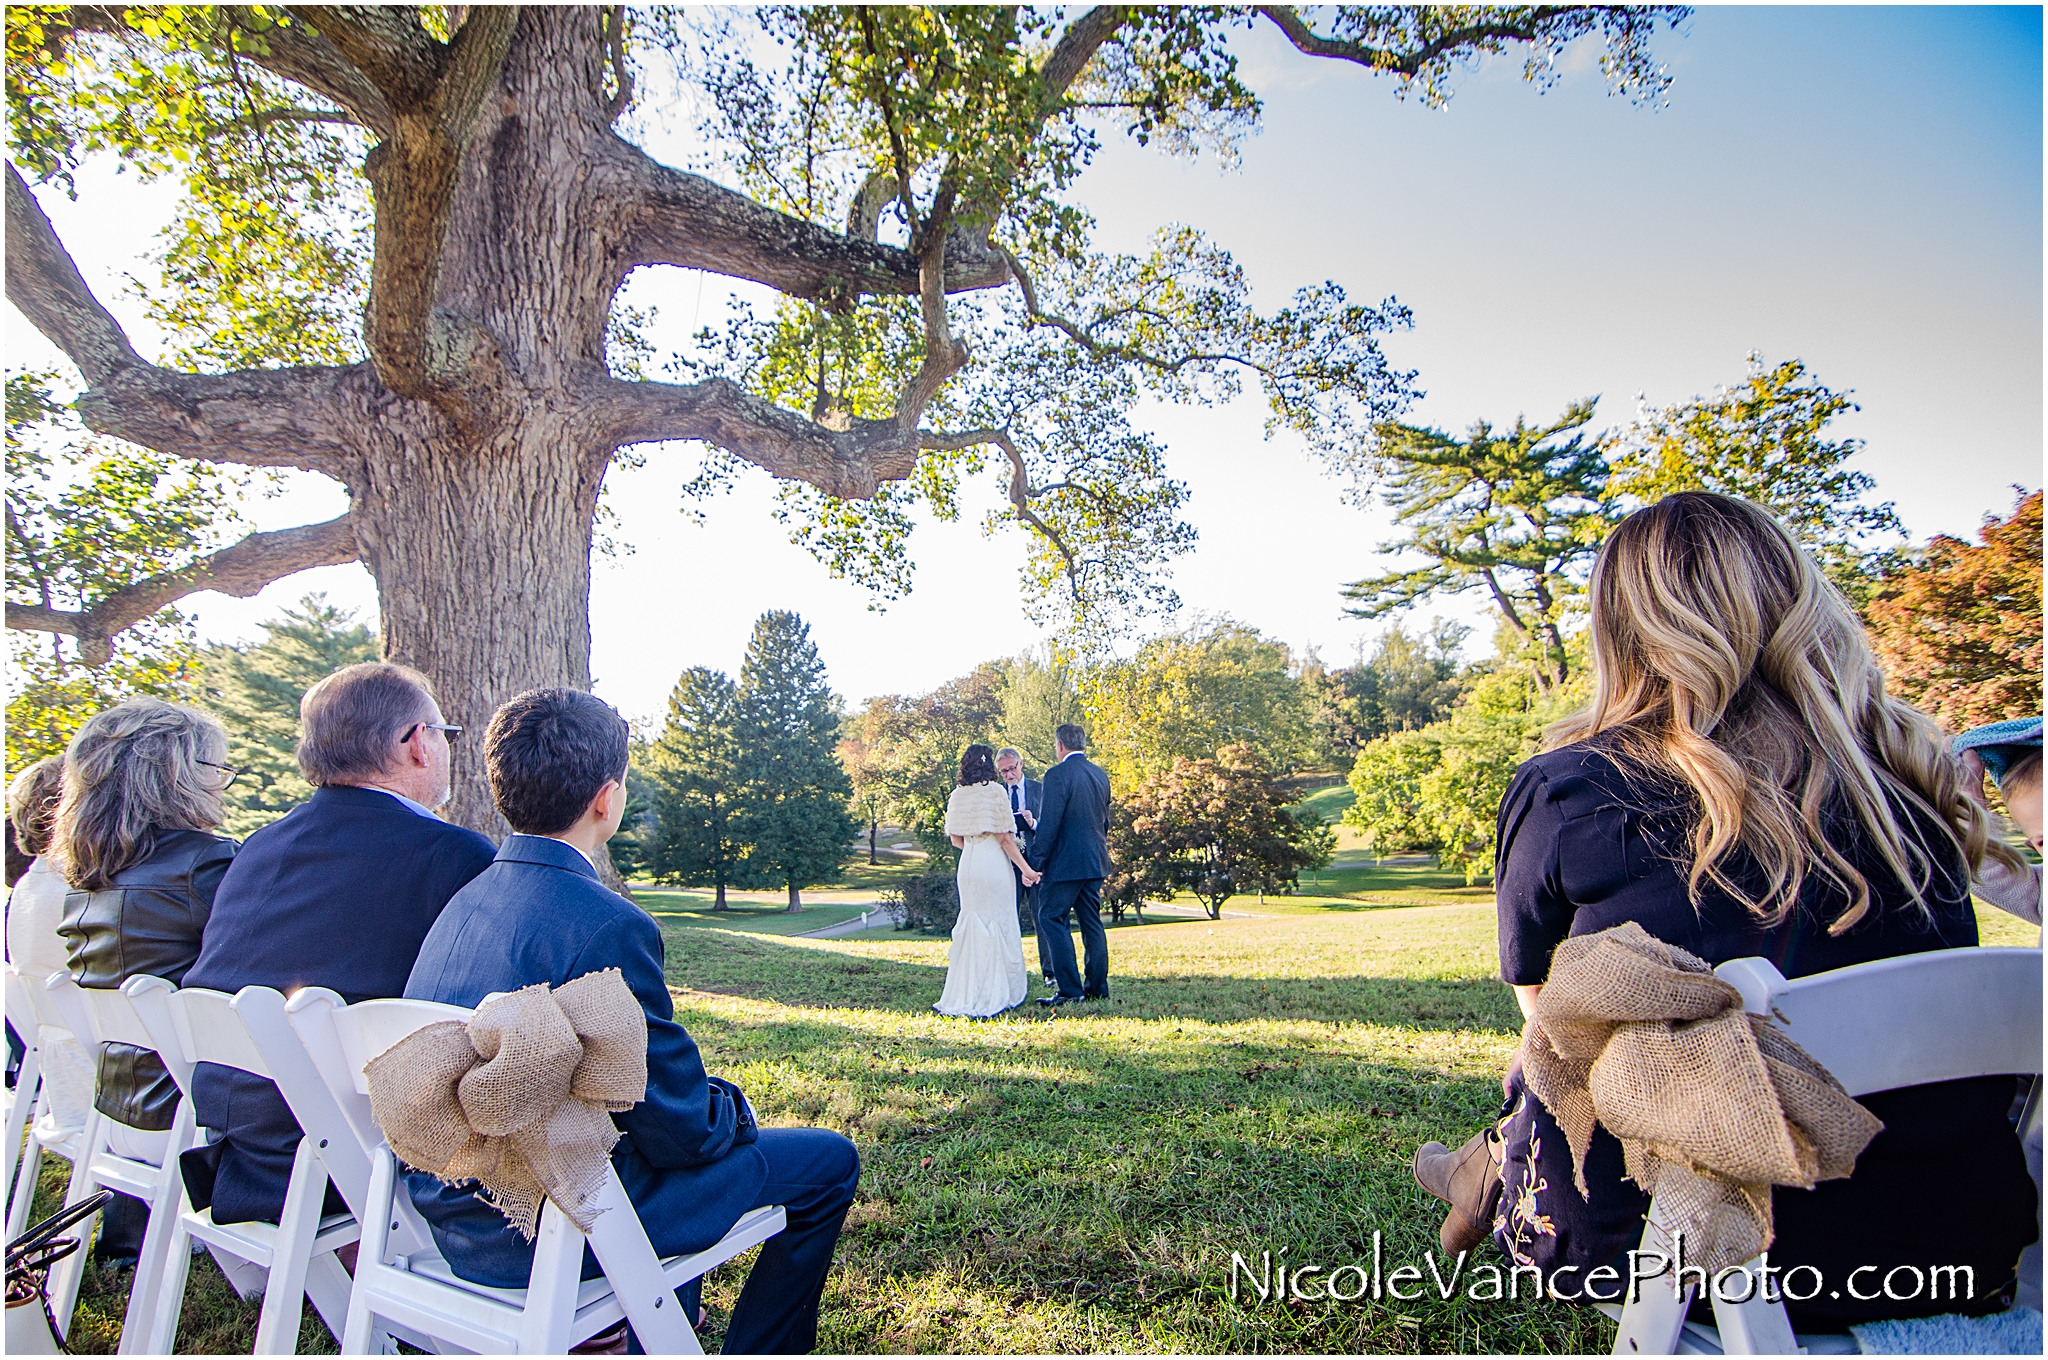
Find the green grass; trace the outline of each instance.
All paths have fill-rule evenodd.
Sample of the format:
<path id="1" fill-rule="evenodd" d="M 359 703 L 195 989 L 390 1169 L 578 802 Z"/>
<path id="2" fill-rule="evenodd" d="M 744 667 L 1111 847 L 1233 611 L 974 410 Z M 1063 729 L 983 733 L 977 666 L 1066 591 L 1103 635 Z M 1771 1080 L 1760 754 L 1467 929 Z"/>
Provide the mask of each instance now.
<path id="1" fill-rule="evenodd" d="M 1597 1314 L 1559 1303 L 1370 1300 L 1282 1305 L 1227 1291 L 1230 1254 L 1287 1250 L 1289 1261 L 1334 1265 L 1368 1258 L 1377 1231 L 1388 1263 L 1421 1262 L 1442 1214 L 1407 1172 L 1413 1146 L 1432 1137 L 1458 1142 L 1492 1115 L 1520 1020 L 1496 970 L 1491 900 L 1424 866 L 1386 866 L 1360 882 L 1357 898 L 1271 898 L 1257 916 L 1152 922 L 1111 932 L 1113 1000 L 1049 1018 L 1033 1006 L 988 1022 L 941 1018 L 928 1010 L 943 986 L 947 941 L 888 930 L 819 941 L 777 930 L 772 904 L 715 916 L 676 892 L 645 896 L 663 929 L 679 1017 L 698 1039 L 711 1070 L 743 1084 L 766 1123 L 836 1127 L 859 1144 L 865 1171 L 824 1301 L 823 1351 L 1144 1352 L 1601 1352 L 1612 1346 L 1612 1326 Z M 237 1301 L 209 1260 L 195 1260 L 181 1351 L 247 1352 L 258 1306 Z M 95 1271 L 88 1277 L 75 1334 L 83 1352 L 113 1350 L 128 1277 Z M 741 1258 L 708 1281 L 713 1349 L 751 1258 Z M 2035 944 L 2037 929 L 1990 909 L 1979 913 L 1986 944 Z M 300 1350 L 333 1351 L 333 1340 L 309 1310 Z M 1363 901 L 1360 897 L 1443 896 L 1435 906 Z M 53 1162 L 42 1182 L 53 1208 L 65 1168 Z"/>
<path id="2" fill-rule="evenodd" d="M 1605 1319 L 1563 1305 L 1364 1302 L 1291 1307 L 1226 1296 L 1230 1254 L 1287 1248 L 1294 1262 L 1366 1259 L 1376 1230 L 1390 1261 L 1420 1261 L 1442 1216 L 1407 1173 L 1413 1146 L 1433 1136 L 1461 1139 L 1491 1115 L 1520 1024 L 1508 992 L 1494 978 L 1492 911 L 1475 904 L 1158 923 L 1112 934 L 1114 1000 L 1049 1020 L 1035 1012 L 970 1023 L 930 1013 L 943 982 L 946 941 L 909 935 L 818 942 L 675 926 L 668 934 L 679 1011 L 715 1070 L 741 1081 L 768 1122 L 834 1126 L 860 1143 L 866 1171 L 826 1300 L 822 1349 L 841 1351 L 1238 1351 L 1591 1350 L 1611 1343 Z M 728 1267 L 713 1278 L 708 1298 L 729 1307 L 744 1272 Z"/>

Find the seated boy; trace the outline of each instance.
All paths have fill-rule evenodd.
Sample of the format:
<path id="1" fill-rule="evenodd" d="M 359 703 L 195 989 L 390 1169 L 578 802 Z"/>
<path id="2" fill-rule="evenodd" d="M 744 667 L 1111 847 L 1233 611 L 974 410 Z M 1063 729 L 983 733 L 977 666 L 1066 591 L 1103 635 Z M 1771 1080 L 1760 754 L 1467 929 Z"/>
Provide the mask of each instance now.
<path id="1" fill-rule="evenodd" d="M 579 690 L 553 689 L 522 693 L 496 711 L 485 738 L 485 761 L 496 804 L 513 828 L 493 863 L 452 897 L 423 942 L 405 996 L 474 1008 L 486 995 L 538 983 L 559 986 L 593 971 L 617 967 L 647 1013 L 648 1079 L 644 1101 L 614 1117 L 623 1135 L 611 1159 L 661 1257 L 700 1251 L 718 1241 L 747 1210 L 775 1203 L 786 1207 L 787 1228 L 765 1244 L 737 1304 L 723 1343 L 726 1353 L 804 1353 L 815 1345 L 819 1298 L 860 1169 L 855 1148 L 830 1130 L 757 1128 L 738 1088 L 707 1075 L 694 1040 L 673 1018 L 658 927 L 637 905 L 601 886 L 592 859 L 619 826 L 626 802 L 627 725 L 609 705 Z M 450 1267 L 463 1278 L 495 1287 L 525 1287 L 534 1251 L 500 1212 L 475 1196 L 473 1182 L 451 1186 L 416 1171 L 408 1188 Z"/>

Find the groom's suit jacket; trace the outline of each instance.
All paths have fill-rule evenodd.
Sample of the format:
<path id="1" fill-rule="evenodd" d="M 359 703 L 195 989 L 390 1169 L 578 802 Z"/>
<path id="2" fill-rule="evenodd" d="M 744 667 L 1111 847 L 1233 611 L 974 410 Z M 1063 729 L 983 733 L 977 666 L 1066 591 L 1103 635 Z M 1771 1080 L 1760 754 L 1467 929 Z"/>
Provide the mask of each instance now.
<path id="1" fill-rule="evenodd" d="M 1052 767 L 1043 778 L 1043 799 L 1038 828 L 1025 857 L 1035 870 L 1041 871 L 1046 882 L 1101 880 L 1109 875 L 1107 837 L 1110 782 L 1107 773 L 1089 761 L 1084 754 L 1076 753 Z"/>

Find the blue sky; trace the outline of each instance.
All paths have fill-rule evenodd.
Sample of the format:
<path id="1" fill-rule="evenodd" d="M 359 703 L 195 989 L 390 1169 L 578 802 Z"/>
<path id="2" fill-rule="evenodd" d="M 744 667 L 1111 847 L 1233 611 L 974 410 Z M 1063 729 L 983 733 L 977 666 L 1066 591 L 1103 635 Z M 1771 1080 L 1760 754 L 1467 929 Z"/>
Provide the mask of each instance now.
<path id="1" fill-rule="evenodd" d="M 1860 462 L 1915 535 L 1964 534 L 2042 478 L 2042 22 L 2039 8 L 1706 8 L 1656 48 L 1676 76 L 1668 107 L 1652 111 L 1606 95 L 1590 43 L 1566 51 L 1560 84 L 1539 97 L 1512 56 L 1461 76 L 1448 109 L 1428 110 L 1354 67 L 1302 58 L 1262 27 L 1240 43 L 1245 73 L 1267 102 L 1264 124 L 1233 173 L 1135 148 L 1113 132 L 1076 195 L 1098 215 L 1102 244 L 1132 249 L 1165 221 L 1192 221 L 1237 255 L 1269 308 L 1301 285 L 1332 278 L 1361 300 L 1398 295 L 1418 324 L 1387 347 L 1427 393 L 1410 418 L 1446 427 L 1554 416 L 1572 398 L 1599 395 L 1597 426 L 1626 424 L 1640 394 L 1661 405 L 1740 379 L 1751 349 L 1773 362 L 1794 357 L 1863 406 L 1837 428 L 1868 442 Z M 1035 640 L 1016 603 L 1017 537 L 981 538 L 975 507 L 956 525 L 923 526 L 911 542 L 920 572 L 915 594 L 881 613 L 781 537 L 765 476 L 749 477 L 696 528 L 676 512 L 676 493 L 695 459 L 666 448 L 612 482 L 631 556 L 599 564 L 592 605 L 597 690 L 632 715 L 658 712 L 678 671 L 696 663 L 735 669 L 755 615 L 792 607 L 809 619 L 836 687 L 851 698 L 925 688 Z M 1386 515 L 1349 505 L 1292 440 L 1263 440 L 1261 406 L 1251 397 L 1228 409 L 1151 412 L 1192 492 L 1200 547 L 1175 573 L 1188 610 L 1230 614 L 1336 661 L 1378 629 L 1341 617 L 1340 583 L 1376 570 Z M 40 194 L 99 296 L 150 343 L 112 279 L 135 266 L 136 224 L 162 215 L 122 180 L 95 173 L 75 206 Z M 301 574 L 248 601 L 195 597 L 204 631 L 239 638 L 310 588 L 373 610 L 368 574 L 352 566 Z M 632 300 L 659 307 L 658 337 L 723 312 L 722 285 L 660 269 L 637 277 Z M 265 528 L 336 514 L 345 501 L 334 489 L 311 486 L 256 508 Z M 10 308 L 9 362 L 40 363 L 48 349 Z M 1446 603 L 1440 612 L 1482 622 L 1474 600 Z"/>

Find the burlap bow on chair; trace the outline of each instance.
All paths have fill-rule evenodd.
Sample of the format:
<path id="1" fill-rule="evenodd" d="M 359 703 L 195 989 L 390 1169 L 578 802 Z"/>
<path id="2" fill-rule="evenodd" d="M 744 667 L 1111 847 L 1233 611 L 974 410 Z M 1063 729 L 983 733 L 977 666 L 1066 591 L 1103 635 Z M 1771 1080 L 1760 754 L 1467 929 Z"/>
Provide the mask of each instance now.
<path id="1" fill-rule="evenodd" d="M 1586 1194 L 1584 1166 L 1596 1122 L 1623 1144 L 1628 1177 L 1659 1200 L 1668 1225 L 1685 1233 L 1687 1261 L 1714 1271 L 1753 1259 L 1773 1241 L 1772 1185 L 1812 1188 L 1818 1181 L 1847 1177 L 1882 1123 L 1851 1098 L 1821 1065 L 1768 1021 L 1745 1013 L 1740 993 L 1689 952 L 1663 943 L 1632 922 L 1560 944 L 1523 1036 L 1520 1056 L 1528 1088 L 1556 1118 L 1572 1149 L 1575 1185 Z"/>
<path id="2" fill-rule="evenodd" d="M 620 1136 L 608 1114 L 629 1109 L 646 1095 L 646 1016 L 617 968 L 584 975 L 551 991 L 543 982 L 485 1002 L 467 1024 L 449 1021 L 423 1027 L 369 1062 L 365 1068 L 373 1115 L 399 1159 L 446 1182 L 479 1180 L 485 1196 L 529 1241 L 534 1238 L 543 1199 L 551 1200 L 585 1232 L 596 1219 L 592 1203 L 603 1187 L 610 1152 Z"/>

